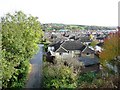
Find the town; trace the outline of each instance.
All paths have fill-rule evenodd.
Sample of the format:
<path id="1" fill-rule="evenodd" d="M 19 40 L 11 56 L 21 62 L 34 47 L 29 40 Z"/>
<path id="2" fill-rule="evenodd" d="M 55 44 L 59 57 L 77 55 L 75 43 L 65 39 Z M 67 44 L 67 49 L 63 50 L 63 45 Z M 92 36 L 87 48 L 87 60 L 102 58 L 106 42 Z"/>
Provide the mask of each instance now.
<path id="1" fill-rule="evenodd" d="M 0 69 L 0 90 L 13 89 L 42 89 L 55 90 L 82 89 L 96 88 L 101 89 L 107 88 L 110 89 L 120 89 L 120 23 L 120 19 L 118 14 L 120 3 L 118 0 L 83 0 L 25 0 L 23 1 L 13 0 L 13 2 L 10 0 L 1 0 L 0 7 L 1 5 L 0 20 L 0 46 L 1 51 L 0 53 L 1 57 L 0 62 L 1 62 Z"/>
<path id="2" fill-rule="evenodd" d="M 69 63 L 70 61 L 70 59 L 77 60 L 83 64 L 84 66 L 85 67 L 81 70 L 84 72 L 91 71 L 99 71 L 100 69 L 99 54 L 103 49 L 102 47 L 104 43 L 104 40 L 111 34 L 113 34 L 117 32 L 117 29 L 113 30 L 74 30 L 76 31 L 61 29 L 60 30 L 56 30 L 46 31 L 44 37 L 44 39 L 46 39 L 51 42 L 50 43 L 48 46 L 47 54 L 49 61 L 51 56 L 52 57 L 56 58 L 56 60 L 59 59 L 63 60 L 65 64 L 65 62 Z M 53 63 L 55 63 L 55 60 L 52 58 L 53 60 L 52 64 Z"/>

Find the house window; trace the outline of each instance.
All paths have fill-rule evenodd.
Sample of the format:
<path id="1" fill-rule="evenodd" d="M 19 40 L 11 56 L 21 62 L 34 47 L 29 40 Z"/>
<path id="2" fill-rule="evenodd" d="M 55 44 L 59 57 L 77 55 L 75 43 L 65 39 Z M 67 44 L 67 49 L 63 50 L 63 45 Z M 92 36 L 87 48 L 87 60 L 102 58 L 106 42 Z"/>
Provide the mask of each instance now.
<path id="1" fill-rule="evenodd" d="M 59 53 L 59 55 L 62 55 L 62 53 Z"/>
<path id="2" fill-rule="evenodd" d="M 89 55 L 89 53 L 86 54 Z"/>
<path id="3" fill-rule="evenodd" d="M 90 53 L 86 53 L 86 56 L 90 56 Z"/>

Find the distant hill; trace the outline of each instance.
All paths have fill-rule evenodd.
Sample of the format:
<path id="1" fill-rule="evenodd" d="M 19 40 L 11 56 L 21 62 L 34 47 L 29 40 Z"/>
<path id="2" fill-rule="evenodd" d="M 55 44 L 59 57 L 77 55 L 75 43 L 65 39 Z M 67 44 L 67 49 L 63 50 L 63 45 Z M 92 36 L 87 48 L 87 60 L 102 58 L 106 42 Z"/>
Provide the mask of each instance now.
<path id="1" fill-rule="evenodd" d="M 72 30 L 114 30 L 118 27 L 114 27 L 102 26 L 96 26 L 90 25 L 92 26 L 86 25 L 74 25 L 70 24 L 72 25 L 68 24 L 64 24 L 54 23 L 45 23 L 47 24 L 42 24 L 42 29 L 45 30 L 59 30 L 63 29 Z"/>

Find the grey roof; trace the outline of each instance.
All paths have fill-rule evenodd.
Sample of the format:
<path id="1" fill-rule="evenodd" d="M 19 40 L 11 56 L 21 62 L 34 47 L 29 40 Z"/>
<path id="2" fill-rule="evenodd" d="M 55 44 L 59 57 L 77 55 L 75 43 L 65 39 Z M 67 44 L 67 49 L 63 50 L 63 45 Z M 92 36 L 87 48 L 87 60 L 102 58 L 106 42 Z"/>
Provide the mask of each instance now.
<path id="1" fill-rule="evenodd" d="M 100 40 L 104 40 L 106 38 L 104 37 L 97 37 L 96 39 Z"/>
<path id="2" fill-rule="evenodd" d="M 52 43 L 48 46 L 53 46 L 54 47 L 54 51 L 56 51 L 60 46 L 63 42 L 58 41 L 57 43 Z"/>
<path id="3" fill-rule="evenodd" d="M 80 37 L 80 41 L 83 42 L 92 42 L 92 40 L 90 40 L 90 37 Z"/>
<path id="4" fill-rule="evenodd" d="M 88 53 L 92 54 L 96 52 L 87 46 L 86 47 L 82 52 L 87 54 Z"/>
<path id="5" fill-rule="evenodd" d="M 75 36 L 72 36 L 68 39 L 74 39 L 75 41 Z"/>
<path id="6" fill-rule="evenodd" d="M 60 52 L 69 52 L 63 48 L 64 47 L 61 47 L 55 51 Z"/>
<path id="7" fill-rule="evenodd" d="M 69 39 L 71 39 L 78 40 L 79 38 L 79 36 L 70 36 Z"/>
<path id="8" fill-rule="evenodd" d="M 82 63 L 86 66 L 89 66 L 97 64 L 99 64 L 99 57 L 98 59 L 95 55 L 95 58 L 91 58 L 86 56 L 87 57 L 81 57 L 80 56 L 79 61 L 84 62 Z"/>
<path id="9" fill-rule="evenodd" d="M 67 50 L 81 50 L 82 51 L 85 47 L 85 45 L 84 45 L 79 41 L 65 41 L 61 46 Z"/>

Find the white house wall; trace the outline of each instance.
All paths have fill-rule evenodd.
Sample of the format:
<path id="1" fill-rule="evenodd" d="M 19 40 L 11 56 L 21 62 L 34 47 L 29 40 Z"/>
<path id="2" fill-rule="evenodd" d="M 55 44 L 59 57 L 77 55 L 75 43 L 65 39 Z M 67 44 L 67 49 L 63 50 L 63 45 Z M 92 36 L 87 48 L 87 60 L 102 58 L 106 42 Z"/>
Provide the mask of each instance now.
<path id="1" fill-rule="evenodd" d="M 72 57 L 72 53 L 62 53 L 61 56 L 59 52 L 56 52 L 55 55 L 57 59 L 67 59 L 71 57 Z"/>

